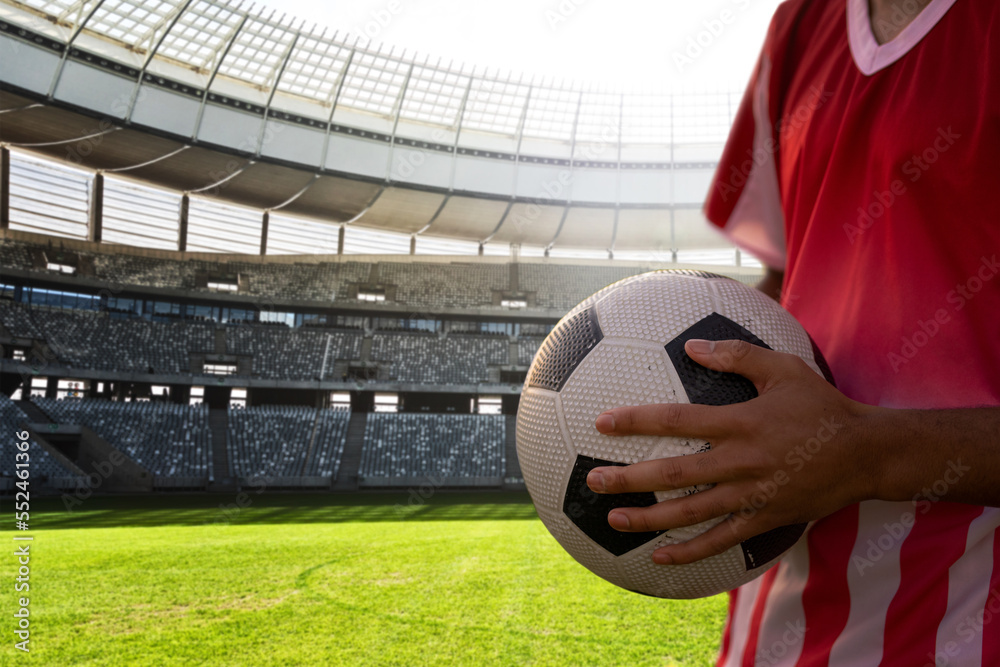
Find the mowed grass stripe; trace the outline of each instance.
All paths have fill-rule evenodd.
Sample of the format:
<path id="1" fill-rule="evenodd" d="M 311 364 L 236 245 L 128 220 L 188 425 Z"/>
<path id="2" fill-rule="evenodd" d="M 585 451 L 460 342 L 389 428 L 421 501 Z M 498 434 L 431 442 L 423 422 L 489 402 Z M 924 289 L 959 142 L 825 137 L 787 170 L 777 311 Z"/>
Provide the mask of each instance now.
<path id="1" fill-rule="evenodd" d="M 68 515 L 52 505 L 37 517 L 51 529 L 35 531 L 32 559 L 32 662 L 49 665 L 559 665 L 708 665 L 717 653 L 725 609 L 725 597 L 691 601 L 656 600 L 618 589 L 581 568 L 552 539 L 524 500 L 484 506 L 483 497 L 504 500 L 503 496 L 440 493 L 416 509 L 403 508 L 405 496 L 258 496 L 227 523 L 216 522 L 220 497 L 92 499 Z M 461 518 L 479 515 L 494 517 L 471 520 Z M 2 654 L 13 655 L 9 643 Z"/>

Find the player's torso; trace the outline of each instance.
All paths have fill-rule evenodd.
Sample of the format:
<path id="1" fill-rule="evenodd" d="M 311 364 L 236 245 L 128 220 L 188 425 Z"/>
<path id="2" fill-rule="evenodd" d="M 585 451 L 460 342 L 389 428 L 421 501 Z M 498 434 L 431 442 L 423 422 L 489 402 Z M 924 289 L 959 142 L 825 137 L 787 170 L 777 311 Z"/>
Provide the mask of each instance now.
<path id="1" fill-rule="evenodd" d="M 852 47 L 843 2 L 813 2 L 803 8 L 789 54 L 793 67 L 775 65 L 776 77 L 787 76 L 778 100 L 778 175 L 786 223 L 788 258 L 785 304 L 817 339 L 844 391 L 859 400 L 886 405 L 924 407 L 1000 404 L 1000 377 L 984 369 L 1000 366 L 1000 192 L 996 157 L 1000 152 L 1000 51 L 994 43 L 1000 36 L 1000 10 L 995 2 L 957 0 L 929 30 L 914 23 L 899 36 L 916 43 L 897 60 L 868 76 L 858 68 L 858 37 Z M 970 350 L 969 360 L 956 359 L 953 349 Z M 929 382 L 937 389 L 928 395 Z"/>

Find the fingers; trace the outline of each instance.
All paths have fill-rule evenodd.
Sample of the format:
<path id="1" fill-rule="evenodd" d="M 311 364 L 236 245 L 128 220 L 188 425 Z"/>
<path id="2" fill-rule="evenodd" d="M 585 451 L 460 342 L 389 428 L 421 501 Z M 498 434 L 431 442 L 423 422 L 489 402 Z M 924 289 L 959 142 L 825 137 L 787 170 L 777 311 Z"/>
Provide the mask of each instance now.
<path id="1" fill-rule="evenodd" d="M 652 559 L 656 564 L 673 565 L 683 565 L 721 554 L 752 537 L 771 529 L 766 527 L 748 527 L 752 524 L 738 521 L 731 516 L 724 521 L 702 534 L 686 542 L 662 547 L 653 552 Z"/>
<path id="2" fill-rule="evenodd" d="M 696 454 L 644 461 L 627 466 L 615 466 L 595 468 L 588 474 L 587 481 L 588 487 L 596 493 L 616 494 L 625 493 L 641 493 L 653 491 L 666 491 L 725 481 L 730 475 L 723 475 L 718 465 L 718 458 L 710 452 Z"/>
<path id="3" fill-rule="evenodd" d="M 608 514 L 608 523 L 615 529 L 624 532 L 650 532 L 694 525 L 723 516 L 727 516 L 738 509 L 738 505 L 731 502 L 724 490 L 713 488 L 690 496 L 661 502 L 648 507 L 616 508 Z"/>
<path id="4" fill-rule="evenodd" d="M 790 355 L 781 353 L 740 340 L 709 341 L 705 340 L 689 340 L 684 347 L 691 359 L 707 368 L 721 372 L 734 373 L 744 376 L 760 388 L 767 385 L 778 369 L 784 369 L 787 365 Z"/>
<path id="5" fill-rule="evenodd" d="M 718 436 L 726 431 L 727 406 L 710 406 L 691 404 L 666 403 L 616 408 L 600 414 L 594 424 L 599 432 L 606 435 L 646 435 L 688 437 L 703 439 L 710 439 Z"/>

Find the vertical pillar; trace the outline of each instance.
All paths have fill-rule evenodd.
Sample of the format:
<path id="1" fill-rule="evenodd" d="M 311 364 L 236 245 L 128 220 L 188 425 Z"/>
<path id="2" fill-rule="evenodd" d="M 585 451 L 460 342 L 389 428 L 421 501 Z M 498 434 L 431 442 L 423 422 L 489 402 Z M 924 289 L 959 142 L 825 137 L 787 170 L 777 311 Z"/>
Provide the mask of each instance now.
<path id="1" fill-rule="evenodd" d="M 181 252 L 186 252 L 187 248 L 189 211 L 190 205 L 190 199 L 189 195 L 185 193 L 181 201 L 178 240 L 178 250 Z"/>
<path id="2" fill-rule="evenodd" d="M 91 198 L 88 225 L 88 241 L 98 243 L 102 243 L 103 225 L 104 178 L 103 173 L 98 172 L 93 180 L 91 192 Z"/>
<path id="3" fill-rule="evenodd" d="M 267 246 L 269 231 L 269 227 L 270 215 L 269 211 L 265 211 L 263 215 L 261 236 L 260 249 L 260 255 L 264 257 L 267 253 Z"/>
<path id="4" fill-rule="evenodd" d="M 0 146 L 0 230 L 5 230 L 9 229 L 10 219 L 9 220 L 10 205 L 10 150 L 4 146 Z"/>

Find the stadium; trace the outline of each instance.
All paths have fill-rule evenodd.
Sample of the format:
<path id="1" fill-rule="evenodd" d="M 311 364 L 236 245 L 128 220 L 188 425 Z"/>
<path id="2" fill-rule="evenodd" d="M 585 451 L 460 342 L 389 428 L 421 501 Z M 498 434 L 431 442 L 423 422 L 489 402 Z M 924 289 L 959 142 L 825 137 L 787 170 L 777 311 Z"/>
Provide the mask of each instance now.
<path id="1" fill-rule="evenodd" d="M 514 427 L 522 384 L 542 340 L 572 307 L 607 284 L 664 267 L 707 270 L 754 285 L 762 266 L 709 227 L 701 209 L 743 92 L 628 93 L 526 80 L 412 57 L 225 0 L 171 2 L 2 0 L 0 9 L 0 367 L 4 507 L 12 507 L 18 484 L 13 437 L 30 440 L 33 650 L 45 664 L 705 664 L 718 652 L 726 601 L 719 598 L 687 603 L 641 598 L 594 578 L 558 548 L 535 517 L 518 463 Z"/>

